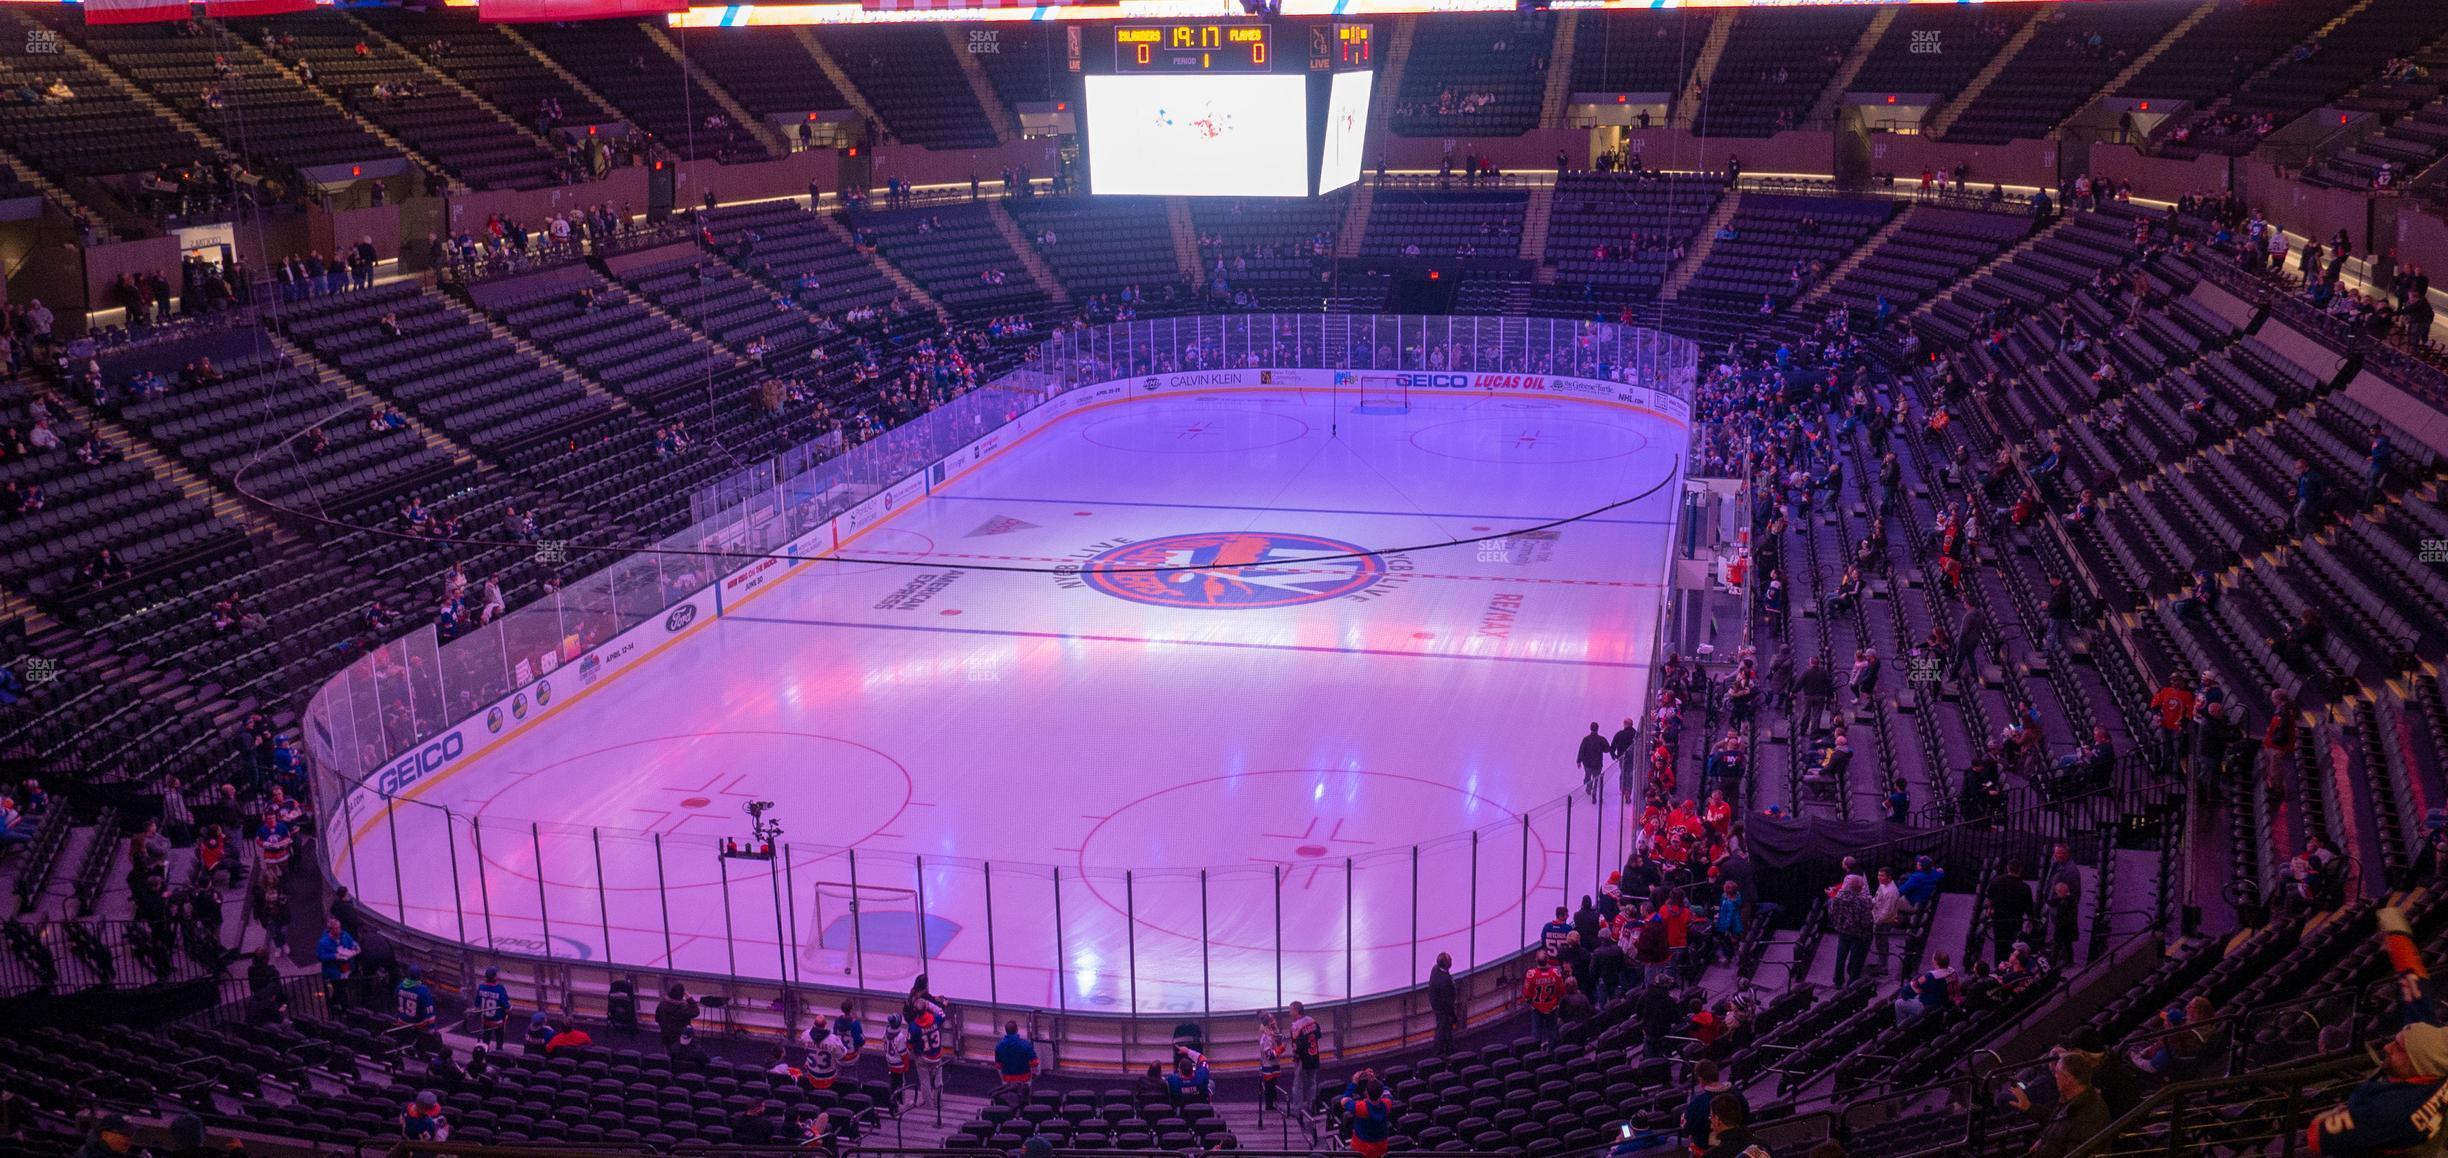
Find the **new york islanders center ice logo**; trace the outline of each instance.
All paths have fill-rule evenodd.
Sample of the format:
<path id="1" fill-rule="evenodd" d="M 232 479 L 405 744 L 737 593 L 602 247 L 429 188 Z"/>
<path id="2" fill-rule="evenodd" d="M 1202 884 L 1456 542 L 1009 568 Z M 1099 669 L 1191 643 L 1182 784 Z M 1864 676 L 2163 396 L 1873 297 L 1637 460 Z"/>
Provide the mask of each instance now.
<path id="1" fill-rule="evenodd" d="M 1374 555 L 1346 554 L 1364 550 L 1354 544 L 1306 534 L 1255 531 L 1177 534 L 1109 549 L 1084 563 L 1078 577 L 1097 590 L 1124 600 L 1156 606 L 1204 609 L 1264 609 L 1322 602 L 1366 589 L 1387 575 L 1385 563 Z M 1147 568 L 1194 568 L 1181 570 L 1151 570 Z"/>

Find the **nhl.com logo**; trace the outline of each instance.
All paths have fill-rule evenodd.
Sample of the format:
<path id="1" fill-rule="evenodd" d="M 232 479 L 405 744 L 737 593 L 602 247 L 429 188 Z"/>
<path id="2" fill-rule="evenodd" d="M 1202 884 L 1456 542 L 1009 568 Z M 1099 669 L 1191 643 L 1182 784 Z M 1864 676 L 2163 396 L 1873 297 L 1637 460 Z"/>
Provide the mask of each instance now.
<path id="1" fill-rule="evenodd" d="M 685 603 L 673 609 L 664 622 L 667 632 L 675 633 L 689 626 L 697 616 L 697 609 L 694 603 Z"/>

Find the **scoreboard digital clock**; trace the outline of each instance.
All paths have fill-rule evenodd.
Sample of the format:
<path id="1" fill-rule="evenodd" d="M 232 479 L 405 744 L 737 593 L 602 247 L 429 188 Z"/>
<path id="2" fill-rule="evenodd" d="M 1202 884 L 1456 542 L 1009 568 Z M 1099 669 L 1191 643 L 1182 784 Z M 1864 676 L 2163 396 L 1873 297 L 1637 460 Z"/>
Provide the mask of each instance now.
<path id="1" fill-rule="evenodd" d="M 1269 26 L 1260 22 L 1183 21 L 1152 24 L 1121 24 L 1114 27 L 1116 73 L 1271 73 L 1274 50 Z"/>

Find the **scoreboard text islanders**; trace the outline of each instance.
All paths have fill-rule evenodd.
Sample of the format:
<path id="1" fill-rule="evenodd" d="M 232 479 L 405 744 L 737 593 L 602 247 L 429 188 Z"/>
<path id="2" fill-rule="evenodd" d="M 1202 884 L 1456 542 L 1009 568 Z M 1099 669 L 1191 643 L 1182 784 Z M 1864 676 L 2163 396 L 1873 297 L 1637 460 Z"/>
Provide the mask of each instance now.
<path id="1" fill-rule="evenodd" d="M 1115 28 L 1115 71 L 1119 73 L 1266 73 L 1272 70 L 1273 52 L 1269 25 L 1252 22 L 1184 21 L 1153 24 L 1123 24 Z"/>

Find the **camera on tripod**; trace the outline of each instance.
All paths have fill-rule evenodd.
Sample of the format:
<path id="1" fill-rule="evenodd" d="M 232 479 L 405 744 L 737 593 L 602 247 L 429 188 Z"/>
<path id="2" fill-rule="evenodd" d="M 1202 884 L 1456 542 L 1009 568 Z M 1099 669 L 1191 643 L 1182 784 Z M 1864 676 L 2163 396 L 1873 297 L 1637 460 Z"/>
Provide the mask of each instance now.
<path id="1" fill-rule="evenodd" d="M 779 820 L 767 820 L 764 815 L 775 806 L 774 802 L 766 800 L 752 800 L 744 803 L 743 810 L 751 819 L 751 834 L 748 841 L 742 842 L 725 837 L 720 854 L 727 858 L 771 861 L 774 857 L 776 844 L 784 829 Z"/>

